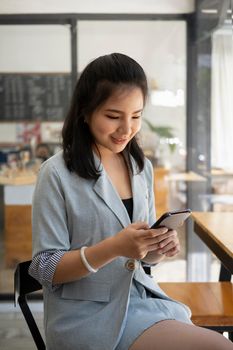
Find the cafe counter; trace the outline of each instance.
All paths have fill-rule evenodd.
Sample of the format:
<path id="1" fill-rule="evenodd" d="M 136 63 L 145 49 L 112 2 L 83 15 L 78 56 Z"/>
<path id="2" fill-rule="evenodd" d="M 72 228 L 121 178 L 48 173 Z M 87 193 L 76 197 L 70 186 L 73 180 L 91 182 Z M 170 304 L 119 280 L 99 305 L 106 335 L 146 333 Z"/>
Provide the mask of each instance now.
<path id="1" fill-rule="evenodd" d="M 24 173 L 19 176 L 5 177 L 7 176 L 0 176 L 0 185 L 3 186 L 4 216 L 4 260 L 6 268 L 14 268 L 18 262 L 31 259 L 32 236 L 31 233 L 31 204 L 37 175 L 28 173 L 29 174 Z"/>

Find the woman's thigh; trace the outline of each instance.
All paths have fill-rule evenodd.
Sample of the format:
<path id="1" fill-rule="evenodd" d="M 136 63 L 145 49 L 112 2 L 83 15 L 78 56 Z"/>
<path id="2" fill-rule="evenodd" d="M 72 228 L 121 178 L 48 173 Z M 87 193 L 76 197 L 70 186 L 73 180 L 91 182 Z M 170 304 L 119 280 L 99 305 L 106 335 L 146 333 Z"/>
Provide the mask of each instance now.
<path id="1" fill-rule="evenodd" d="M 192 325 L 173 320 L 165 320 L 167 321 L 162 321 L 154 325 L 145 331 L 132 345 L 129 350 L 188 350 L 186 349 L 193 350 L 199 349 L 206 350 L 233 350 L 233 343 L 217 332 L 206 329 Z"/>

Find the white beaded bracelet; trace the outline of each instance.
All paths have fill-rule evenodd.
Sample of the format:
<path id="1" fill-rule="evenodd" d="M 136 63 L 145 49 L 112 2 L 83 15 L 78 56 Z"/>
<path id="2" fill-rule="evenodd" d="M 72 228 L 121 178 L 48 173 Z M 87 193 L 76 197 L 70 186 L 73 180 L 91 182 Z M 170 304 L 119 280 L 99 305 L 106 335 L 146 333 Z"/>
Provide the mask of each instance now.
<path id="1" fill-rule="evenodd" d="M 85 250 L 87 247 L 88 246 L 83 246 L 80 251 L 80 255 L 82 262 L 87 269 L 90 273 L 95 273 L 99 270 L 98 269 L 94 269 L 88 262 L 85 255 Z"/>

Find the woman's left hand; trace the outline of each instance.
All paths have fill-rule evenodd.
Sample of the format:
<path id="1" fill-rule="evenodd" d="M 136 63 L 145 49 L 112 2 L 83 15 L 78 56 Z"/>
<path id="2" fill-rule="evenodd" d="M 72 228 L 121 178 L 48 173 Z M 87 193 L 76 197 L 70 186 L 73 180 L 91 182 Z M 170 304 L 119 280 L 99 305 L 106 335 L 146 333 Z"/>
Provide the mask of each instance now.
<path id="1" fill-rule="evenodd" d="M 177 231 L 173 230 L 170 231 L 170 236 L 162 241 L 158 243 L 158 248 L 157 252 L 160 254 L 164 255 L 167 257 L 172 257 L 176 255 L 180 252 L 180 246 L 179 237 L 178 239 Z"/>

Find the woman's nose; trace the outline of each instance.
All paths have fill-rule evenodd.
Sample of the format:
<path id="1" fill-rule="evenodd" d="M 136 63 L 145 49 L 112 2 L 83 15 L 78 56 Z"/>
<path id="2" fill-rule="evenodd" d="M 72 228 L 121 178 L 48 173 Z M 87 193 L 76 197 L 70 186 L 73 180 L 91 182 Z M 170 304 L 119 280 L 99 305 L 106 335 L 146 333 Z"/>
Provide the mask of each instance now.
<path id="1" fill-rule="evenodd" d="M 129 135 L 131 132 L 131 123 L 129 122 L 123 122 L 125 123 L 121 123 L 121 125 L 119 127 L 119 131 L 124 135 Z"/>

